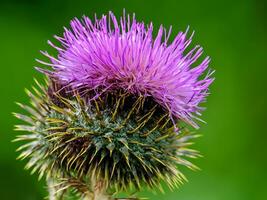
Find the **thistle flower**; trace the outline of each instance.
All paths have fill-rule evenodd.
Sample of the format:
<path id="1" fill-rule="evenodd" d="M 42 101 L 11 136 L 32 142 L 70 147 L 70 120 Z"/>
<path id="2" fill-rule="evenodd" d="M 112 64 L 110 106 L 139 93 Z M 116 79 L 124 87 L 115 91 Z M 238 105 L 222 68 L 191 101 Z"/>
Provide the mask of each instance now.
<path id="1" fill-rule="evenodd" d="M 208 72 L 204 78 L 200 79 L 208 67 L 209 57 L 205 58 L 198 66 L 192 66 L 202 53 L 202 48 L 197 46 L 187 53 L 184 53 L 191 42 L 192 37 L 186 38 L 187 33 L 180 32 L 169 45 L 168 40 L 171 30 L 167 31 L 161 26 L 154 40 L 152 23 L 147 26 L 142 22 L 137 22 L 134 17 L 123 15 L 118 22 L 114 15 L 110 12 L 108 16 L 103 15 L 101 19 L 96 18 L 94 23 L 86 16 L 82 20 L 74 19 L 71 23 L 71 29 L 66 28 L 62 37 L 54 36 L 61 44 L 60 48 L 49 41 L 50 45 L 58 51 L 58 55 L 54 57 L 45 52 L 41 52 L 52 62 L 37 61 L 51 68 L 46 69 L 36 68 L 48 77 L 46 83 L 42 85 L 36 81 L 38 88 L 33 87 L 34 93 L 26 90 L 31 99 L 31 107 L 19 104 L 23 108 L 29 112 L 29 116 L 14 114 L 19 118 L 25 121 L 31 125 L 18 125 L 17 130 L 27 131 L 31 134 L 18 136 L 17 140 L 25 140 L 30 141 L 18 149 L 23 151 L 19 158 L 30 158 L 26 167 L 38 171 L 41 177 L 45 175 L 49 183 L 51 199 L 60 198 L 73 190 L 86 199 L 110 199 L 112 195 L 122 191 L 139 190 L 144 186 L 150 188 L 159 187 L 163 179 L 171 189 L 187 180 L 180 170 L 179 166 L 183 165 L 191 169 L 198 168 L 185 158 L 194 158 L 199 156 L 198 152 L 189 148 L 190 140 L 198 136 L 190 133 L 182 124 L 187 123 L 197 128 L 195 120 L 202 109 L 199 104 L 204 101 L 208 93 L 208 87 L 214 79 L 210 77 L 213 72 Z"/>

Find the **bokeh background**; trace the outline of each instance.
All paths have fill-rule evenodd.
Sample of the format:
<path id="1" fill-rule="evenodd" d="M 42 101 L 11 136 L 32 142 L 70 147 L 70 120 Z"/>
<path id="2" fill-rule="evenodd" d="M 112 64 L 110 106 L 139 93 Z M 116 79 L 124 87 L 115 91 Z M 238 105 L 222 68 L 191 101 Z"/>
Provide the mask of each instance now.
<path id="1" fill-rule="evenodd" d="M 18 145 L 10 142 L 18 133 L 13 132 L 13 125 L 17 122 L 11 114 L 12 111 L 20 111 L 14 101 L 27 102 L 26 96 L 23 91 L 25 87 L 30 87 L 33 82 L 33 77 L 42 77 L 32 68 L 37 64 L 34 58 L 42 58 L 38 50 L 52 50 L 45 42 L 55 34 L 61 35 L 63 26 L 68 26 L 70 20 L 74 17 L 80 17 L 85 14 L 92 17 L 96 13 L 100 15 L 112 9 L 119 17 L 124 7 L 128 13 L 135 12 L 138 19 L 147 22 L 153 21 L 156 27 L 163 23 L 166 27 L 173 25 L 174 34 L 190 25 L 190 31 L 195 30 L 194 44 L 200 44 L 204 47 L 205 55 L 211 56 L 212 60 L 211 67 L 216 70 L 216 80 L 211 88 L 211 94 L 206 105 L 208 109 L 204 112 L 203 118 L 209 124 L 202 124 L 202 128 L 196 131 L 204 136 L 196 141 L 195 147 L 203 153 L 204 157 L 194 162 L 203 170 L 196 172 L 184 171 L 190 181 L 174 192 L 167 190 L 165 195 L 160 194 L 156 195 L 148 192 L 142 192 L 143 196 L 149 197 L 153 200 L 259 200 L 266 199 L 267 193 L 267 70 L 267 28 L 266 1 L 248 0 L 232 0 L 216 1 L 212 0 L 190 1 L 166 0 L 162 1 L 152 0 L 33 0 L 0 0 L 0 7 L 0 116 L 0 200 L 40 200 L 46 196 L 44 180 L 38 181 L 36 175 L 31 176 L 29 172 L 23 169 L 25 162 L 15 161 L 18 154 L 14 151 Z"/>

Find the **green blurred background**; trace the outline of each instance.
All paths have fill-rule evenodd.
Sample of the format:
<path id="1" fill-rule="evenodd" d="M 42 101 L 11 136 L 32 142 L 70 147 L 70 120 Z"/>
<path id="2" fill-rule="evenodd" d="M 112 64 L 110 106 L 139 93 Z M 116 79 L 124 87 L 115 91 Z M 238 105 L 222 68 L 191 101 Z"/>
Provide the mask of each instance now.
<path id="1" fill-rule="evenodd" d="M 111 10 L 115 12 L 117 16 L 121 14 L 124 7 L 130 13 L 135 12 L 138 19 L 147 22 L 153 21 L 157 28 L 161 23 L 167 26 L 173 25 L 174 33 L 180 30 L 185 30 L 188 24 L 196 32 L 193 43 L 203 45 L 206 55 L 210 55 L 212 59 L 211 67 L 216 70 L 216 80 L 211 88 L 211 94 L 206 105 L 208 108 L 204 113 L 203 119 L 207 121 L 198 132 L 204 136 L 197 141 L 195 147 L 203 153 L 204 157 L 195 161 L 202 170 L 198 172 L 184 171 L 190 181 L 174 192 L 166 191 L 165 195 L 157 195 L 146 192 L 141 194 L 155 200 L 259 200 L 266 199 L 267 193 L 267 107 L 267 28 L 266 1 L 246 0 L 233 0 L 216 1 L 212 0 L 190 1 L 167 0 L 163 1 L 147 0 L 62 0 L 0 0 L 0 56 L 1 60 L 0 83 L 0 200 L 39 200 L 46 196 L 44 181 L 38 181 L 36 176 L 23 169 L 25 162 L 16 161 L 17 154 L 15 150 L 18 145 L 10 142 L 18 134 L 13 131 L 13 125 L 17 122 L 11 114 L 12 111 L 19 111 L 14 101 L 27 102 L 27 98 L 23 91 L 25 87 L 30 87 L 33 82 L 33 77 L 41 77 L 32 67 L 38 64 L 33 59 L 42 57 L 38 50 L 52 50 L 45 42 L 55 34 L 61 35 L 63 26 L 68 26 L 70 20 L 76 16 L 101 14 Z"/>

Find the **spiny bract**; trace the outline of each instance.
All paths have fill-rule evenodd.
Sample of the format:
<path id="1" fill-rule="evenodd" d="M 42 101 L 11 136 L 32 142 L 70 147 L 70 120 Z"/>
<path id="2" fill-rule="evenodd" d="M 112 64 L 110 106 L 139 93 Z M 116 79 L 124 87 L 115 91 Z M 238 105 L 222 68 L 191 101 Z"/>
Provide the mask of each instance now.
<path id="1" fill-rule="evenodd" d="M 19 158 L 30 158 L 26 168 L 32 168 L 33 172 L 38 171 L 41 176 L 45 175 L 52 178 L 78 180 L 82 183 L 89 177 L 95 176 L 96 181 L 104 181 L 110 191 L 125 191 L 132 186 L 139 190 L 141 185 L 150 187 L 159 186 L 161 180 L 166 181 L 171 188 L 177 186 L 186 179 L 177 167 L 178 163 L 193 169 L 198 168 L 183 158 L 188 157 L 194 158 L 200 155 L 196 151 L 186 147 L 192 144 L 187 141 L 199 135 L 192 135 L 184 129 L 177 134 L 174 130 L 173 124 L 164 110 L 150 98 L 142 96 L 137 97 L 121 91 L 106 94 L 89 103 L 77 93 L 71 97 L 65 97 L 59 92 L 52 92 L 54 88 L 48 89 L 37 82 L 40 88 L 34 88 L 35 93 L 26 90 L 31 99 L 31 107 L 19 104 L 24 109 L 29 112 L 30 116 L 19 114 L 14 114 L 20 119 L 28 123 L 30 125 L 17 125 L 16 130 L 32 132 L 31 134 L 18 136 L 17 141 L 24 140 L 30 141 L 18 149 L 23 151 Z"/>

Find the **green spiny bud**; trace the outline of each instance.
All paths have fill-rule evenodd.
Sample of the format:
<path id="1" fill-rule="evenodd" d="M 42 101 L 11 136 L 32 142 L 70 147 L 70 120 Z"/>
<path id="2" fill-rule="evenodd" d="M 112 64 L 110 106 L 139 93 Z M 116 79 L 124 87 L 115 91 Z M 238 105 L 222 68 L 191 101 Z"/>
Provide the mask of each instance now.
<path id="1" fill-rule="evenodd" d="M 34 93 L 26 91 L 31 100 L 31 106 L 18 104 L 29 113 L 29 115 L 15 114 L 17 118 L 25 121 L 28 125 L 16 125 L 17 130 L 30 132 L 26 135 L 19 135 L 15 141 L 27 141 L 18 150 L 22 151 L 19 158 L 29 158 L 26 168 L 31 168 L 33 172 L 38 172 L 41 177 L 45 175 L 48 180 L 54 180 L 57 196 L 64 195 L 70 190 L 74 190 L 82 196 L 92 196 L 100 184 L 105 195 L 110 196 L 121 191 L 128 191 L 131 187 L 138 191 L 143 187 L 152 188 L 156 187 L 161 188 L 160 181 L 165 181 L 170 188 L 174 188 L 186 180 L 184 176 L 180 171 L 180 165 L 184 165 L 191 169 L 198 169 L 185 158 L 194 158 L 199 156 L 198 152 L 188 148 L 190 139 L 197 137 L 197 135 L 191 135 L 188 130 L 182 129 L 177 132 L 167 112 L 160 107 L 153 99 L 147 96 L 135 96 L 122 90 L 106 93 L 90 101 L 86 97 L 91 96 L 89 91 L 86 96 L 79 93 L 68 93 L 62 89 L 58 90 L 58 85 L 51 81 L 43 86 L 37 82 L 39 89 L 33 88 Z"/>

